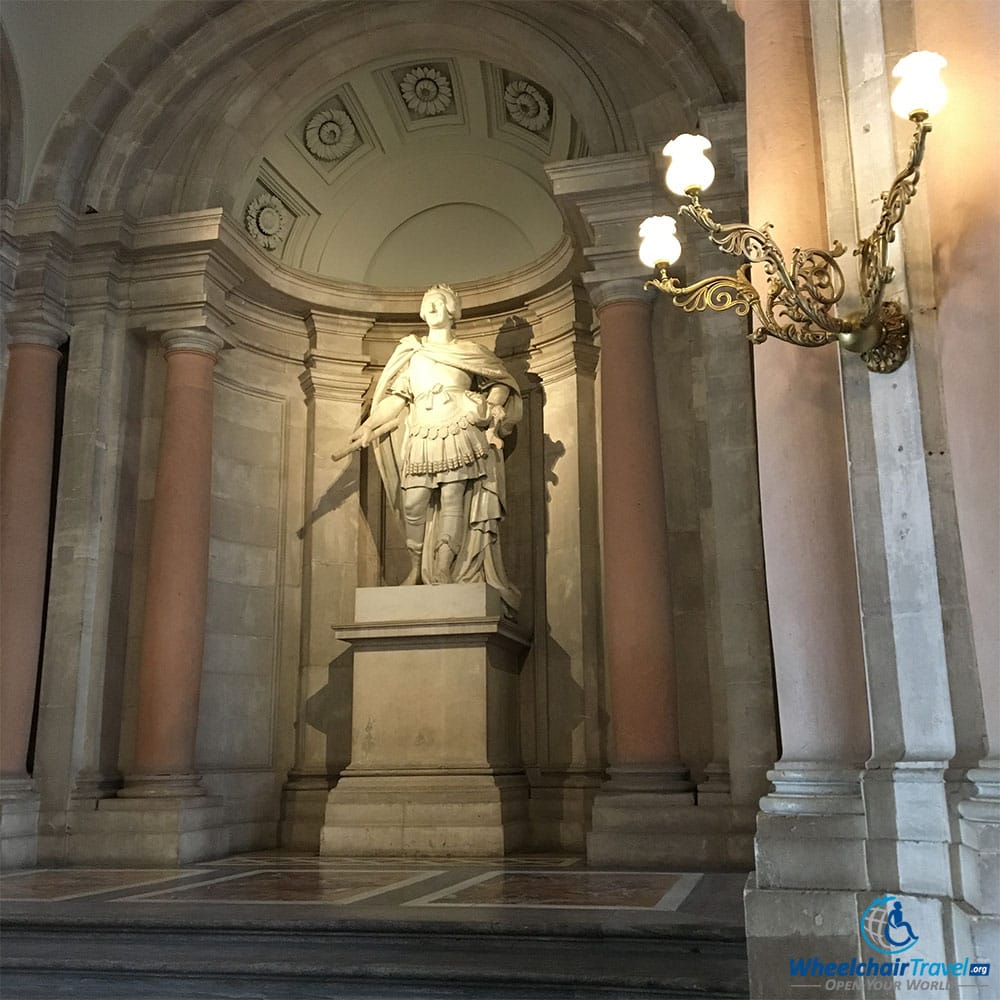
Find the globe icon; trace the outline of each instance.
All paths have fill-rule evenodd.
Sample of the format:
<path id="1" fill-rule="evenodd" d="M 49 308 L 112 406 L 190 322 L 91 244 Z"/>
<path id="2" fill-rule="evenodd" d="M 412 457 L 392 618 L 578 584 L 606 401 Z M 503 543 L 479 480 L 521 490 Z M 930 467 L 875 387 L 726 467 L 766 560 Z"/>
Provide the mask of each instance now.
<path id="1" fill-rule="evenodd" d="M 869 945 L 875 950 L 885 954 L 895 954 L 907 950 L 915 944 L 918 939 L 909 923 L 903 919 L 902 904 L 892 895 L 875 899 L 863 912 L 860 922 L 862 933 Z"/>
<path id="2" fill-rule="evenodd" d="M 877 950 L 887 952 L 894 950 L 885 937 L 885 930 L 888 918 L 888 908 L 883 900 L 876 900 L 864 913 L 862 919 L 862 929 L 869 943 Z"/>

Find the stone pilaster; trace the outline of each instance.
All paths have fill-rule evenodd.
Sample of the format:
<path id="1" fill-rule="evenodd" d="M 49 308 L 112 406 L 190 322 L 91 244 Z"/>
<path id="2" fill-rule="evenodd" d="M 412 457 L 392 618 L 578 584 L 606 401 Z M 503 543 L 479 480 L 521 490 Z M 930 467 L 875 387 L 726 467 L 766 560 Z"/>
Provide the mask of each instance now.
<path id="1" fill-rule="evenodd" d="M 568 285 L 528 304 L 532 324 L 531 373 L 541 380 L 543 431 L 539 457 L 542 468 L 535 485 L 545 492 L 540 524 L 535 524 L 536 537 L 544 537 L 544 643 L 536 644 L 535 705 L 536 760 L 530 769 L 532 842 L 543 849 L 583 850 L 593 796 L 602 776 L 602 735 L 599 721 L 605 709 L 601 683 L 600 604 L 600 551 L 592 542 L 599 534 L 599 521 L 596 374 L 598 355 L 591 327 L 591 308 L 580 286 Z"/>
<path id="2" fill-rule="evenodd" d="M 669 305 L 674 326 L 696 322 L 705 372 L 704 411 L 711 533 L 708 537 L 706 558 L 713 568 L 711 587 L 708 580 L 710 628 L 717 633 L 719 666 L 711 678 L 713 699 L 725 702 L 725 731 L 716 739 L 715 762 L 698 790 L 698 805 L 729 804 L 754 812 L 746 817 L 747 836 L 752 838 L 757 802 L 768 790 L 766 775 L 777 755 L 775 699 L 762 541 L 753 380 L 752 348 L 746 339 L 747 321 L 731 312 L 704 311 L 690 316 Z M 712 139 L 716 178 L 707 198 L 717 221 L 729 223 L 747 218 L 745 168 L 746 164 L 745 107 L 739 105 L 709 109 L 699 117 L 699 130 Z M 719 253 L 700 231 L 687 231 L 682 261 L 688 261 L 686 281 L 733 271 L 734 258 Z"/>
<path id="3" fill-rule="evenodd" d="M 945 383 L 951 359 L 941 348 L 945 307 L 940 301 L 939 254 L 950 239 L 929 226 L 927 186 L 923 185 L 908 210 L 889 260 L 898 275 L 889 293 L 911 314 L 911 358 L 890 377 L 875 375 L 858 365 L 843 367 L 843 386 L 874 749 L 863 779 L 868 839 L 868 882 L 906 897 L 933 897 L 935 908 L 927 931 L 940 941 L 948 961 L 962 960 L 976 942 L 976 953 L 994 951 L 1000 942 L 1000 895 L 996 892 L 1000 851 L 1000 789 L 995 760 L 980 762 L 988 753 L 984 688 L 996 663 L 976 663 L 976 649 L 956 496 L 956 464 L 946 423 Z M 866 236 L 877 223 L 880 193 L 908 156 L 912 128 L 896 121 L 889 108 L 891 66 L 902 52 L 939 43 L 917 35 L 918 4 L 864 10 L 842 3 L 839 21 L 844 53 L 818 48 L 816 67 L 820 88 L 836 95 L 841 72 L 845 96 L 841 116 L 823 116 L 824 126 L 849 138 L 859 236 Z M 827 197 L 830 217 L 849 220 L 850 203 L 833 190 Z M 830 21 L 815 10 L 812 31 L 819 38 Z M 861 38 L 881 56 L 878 62 L 858 51 Z M 933 148 L 940 140 L 932 134 L 925 172 L 934 171 Z M 848 309 L 858 301 L 854 280 L 848 285 Z M 953 114 L 974 114 L 969 105 L 946 109 Z M 991 271 L 985 259 L 968 269 Z M 984 407 L 977 418 L 989 420 Z"/>
<path id="4" fill-rule="evenodd" d="M 306 319 L 310 343 L 300 380 L 306 400 L 307 425 L 306 508 L 303 520 L 303 583 L 301 645 L 295 759 L 283 792 L 280 843 L 295 850 L 318 850 L 328 792 L 350 760 L 353 664 L 350 646 L 335 637 L 331 625 L 351 619 L 358 576 L 359 502 L 358 494 L 360 455 L 356 452 L 334 463 L 332 454 L 342 448 L 360 416 L 362 397 L 370 382 L 362 339 L 373 323 L 371 318 L 312 314 Z"/>
<path id="5" fill-rule="evenodd" d="M 38 798 L 28 771 L 28 750 L 38 674 L 44 610 L 58 367 L 66 332 L 48 321 L 7 318 L 10 352 L 0 440 L 0 549 L 3 561 L 0 582 L 0 656 L 2 660 L 0 704 L 0 846 L 4 866 L 16 867 L 35 863 Z"/>

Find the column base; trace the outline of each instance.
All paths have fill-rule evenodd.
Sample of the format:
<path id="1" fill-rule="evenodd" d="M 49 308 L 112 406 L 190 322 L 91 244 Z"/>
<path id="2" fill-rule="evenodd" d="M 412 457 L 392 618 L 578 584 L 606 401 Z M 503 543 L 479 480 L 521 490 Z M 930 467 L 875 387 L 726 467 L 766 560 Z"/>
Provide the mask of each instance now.
<path id="1" fill-rule="evenodd" d="M 811 889 L 818 881 L 817 859 L 822 857 L 822 881 L 826 888 L 832 890 L 863 889 L 867 886 L 866 841 L 867 831 L 860 785 L 861 770 L 851 768 L 824 768 L 816 766 L 793 764 L 767 772 L 775 790 L 761 800 L 755 842 L 755 863 L 758 887 Z"/>
<path id="2" fill-rule="evenodd" d="M 290 775 L 282 793 L 281 815 L 279 827 L 279 845 L 290 850 L 318 853 L 325 816 L 330 781 L 326 774 L 296 774 Z"/>
<path id="3" fill-rule="evenodd" d="M 161 792 L 97 800 L 97 809 L 74 813 L 72 831 L 68 844 L 68 860 L 74 864 L 101 864 L 176 867 L 226 856 L 229 850 L 229 835 L 225 823 L 222 797 L 206 795 L 203 788 L 200 795 L 168 797 Z"/>
<path id="4" fill-rule="evenodd" d="M 753 827 L 756 810 L 751 807 L 695 805 L 694 784 L 689 780 L 687 770 L 679 766 L 666 765 L 655 767 L 614 767 L 609 769 L 609 779 L 598 792 L 594 800 L 591 831 L 586 835 L 588 864 L 629 868 L 661 866 L 683 869 L 722 869 L 745 870 L 752 866 Z"/>
<path id="5" fill-rule="evenodd" d="M 528 784 L 524 773 L 475 774 L 402 772 L 371 774 L 347 772 L 330 792 L 320 846 L 321 856 L 480 857 L 499 857 L 525 847 L 528 842 Z"/>
<path id="6" fill-rule="evenodd" d="M 976 789 L 972 796 L 959 802 L 956 808 L 959 816 L 961 870 L 965 897 L 982 914 L 1000 917 L 1000 767 L 994 766 L 971 769 L 966 776 Z M 998 930 L 994 953 L 1000 955 L 1000 930 Z"/>
<path id="7" fill-rule="evenodd" d="M 207 794 L 198 774 L 185 772 L 181 773 L 136 774 L 125 775 L 124 786 L 118 793 L 119 798 L 144 798 L 155 797 L 178 798 L 195 798 Z"/>
<path id="8" fill-rule="evenodd" d="M 37 863 L 38 845 L 38 820 L 40 800 L 32 778 L 0 778 L 0 867 L 6 870 L 34 867 Z"/>
<path id="9" fill-rule="evenodd" d="M 706 766 L 704 779 L 697 787 L 697 801 L 700 806 L 726 806 L 732 803 L 730 776 L 728 768 L 714 763 Z"/>
<path id="10" fill-rule="evenodd" d="M 952 874 L 952 819 L 949 814 L 948 787 L 945 779 L 946 761 L 899 761 L 885 766 L 868 765 L 861 780 L 867 827 L 867 867 L 873 879 L 880 873 L 885 873 L 881 885 L 887 889 L 933 896 L 948 897 L 959 891 Z"/>
<path id="11" fill-rule="evenodd" d="M 661 765 L 638 765 L 612 766 L 607 769 L 608 778 L 601 787 L 600 795 L 612 795 L 624 793 L 649 793 L 675 796 L 678 803 L 694 803 L 695 784 L 690 779 L 690 774 L 688 769 L 679 764 L 665 764 Z"/>

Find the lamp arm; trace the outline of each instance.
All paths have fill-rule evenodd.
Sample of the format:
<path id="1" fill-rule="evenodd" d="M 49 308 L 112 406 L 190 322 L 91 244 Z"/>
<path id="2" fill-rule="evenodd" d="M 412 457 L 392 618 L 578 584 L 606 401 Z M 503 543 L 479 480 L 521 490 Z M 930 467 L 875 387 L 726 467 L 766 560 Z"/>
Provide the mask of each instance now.
<path id="1" fill-rule="evenodd" d="M 895 238 L 895 227 L 901 220 L 907 206 L 915 195 L 920 175 L 919 170 L 924 154 L 927 134 L 932 130 L 931 122 L 916 118 L 916 128 L 911 145 L 908 163 L 895 179 L 889 190 L 881 195 L 883 206 L 882 213 L 871 235 L 860 242 L 853 254 L 859 257 L 859 277 L 861 296 L 864 305 L 863 316 L 854 324 L 859 327 L 869 326 L 878 312 L 885 287 L 892 279 L 895 270 L 888 264 L 888 248 Z"/>
<path id="2" fill-rule="evenodd" d="M 756 304 L 755 308 L 762 320 L 762 327 L 750 338 L 759 343 L 769 335 L 804 346 L 821 346 L 839 339 L 839 335 L 851 329 L 850 323 L 831 314 L 832 309 L 843 295 L 845 286 L 843 275 L 835 259 L 846 251 L 837 240 L 831 250 L 795 248 L 790 271 L 781 250 L 772 239 L 769 222 L 760 231 L 746 224 L 718 224 L 713 218 L 710 210 L 701 205 L 696 192 L 689 192 L 690 204 L 682 205 L 679 212 L 691 218 L 708 234 L 711 241 L 725 253 L 743 257 L 750 264 L 761 263 L 767 275 L 769 291 L 765 305 Z"/>
<path id="3" fill-rule="evenodd" d="M 720 312 L 733 308 L 738 315 L 745 316 L 752 310 L 760 312 L 760 297 L 749 279 L 749 264 L 743 264 L 733 276 L 719 275 L 702 279 L 688 286 L 682 286 L 673 278 L 669 276 L 665 265 L 660 266 L 659 277 L 646 281 L 644 288 L 655 287 L 673 297 L 674 304 L 687 312 L 710 310 Z"/>
<path id="4" fill-rule="evenodd" d="M 668 274 L 666 266 L 661 265 L 659 276 L 646 282 L 644 288 L 652 286 L 672 296 L 674 304 L 687 312 L 710 310 L 718 312 L 733 309 L 738 315 L 747 316 L 752 310 L 760 324 L 747 335 L 754 344 L 764 343 L 768 335 L 800 346 L 813 347 L 823 346 L 837 339 L 836 335 L 802 328 L 794 321 L 781 322 L 770 299 L 766 305 L 761 302 L 760 296 L 749 278 L 750 263 L 745 263 L 739 267 L 734 275 L 717 275 L 702 279 L 688 286 L 682 286 Z"/>

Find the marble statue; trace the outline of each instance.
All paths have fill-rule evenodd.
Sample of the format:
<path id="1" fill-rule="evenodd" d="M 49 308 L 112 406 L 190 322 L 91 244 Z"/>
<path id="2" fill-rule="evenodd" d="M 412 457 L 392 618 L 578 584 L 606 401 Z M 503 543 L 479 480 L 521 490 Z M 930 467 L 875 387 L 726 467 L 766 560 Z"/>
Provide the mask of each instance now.
<path id="1" fill-rule="evenodd" d="M 495 353 L 477 344 L 455 340 L 454 323 L 461 317 L 461 299 L 449 285 L 433 285 L 423 296 L 419 315 L 427 324 L 427 336 L 409 335 L 400 342 L 376 384 L 369 414 L 351 436 L 350 449 L 373 445 L 382 480 L 394 509 L 402 513 L 411 568 L 403 584 L 432 584 L 485 581 L 498 590 L 508 607 L 517 608 L 518 593 L 506 576 L 498 542 L 499 526 L 506 512 L 503 439 L 523 415 L 522 399 L 517 383 Z"/>

